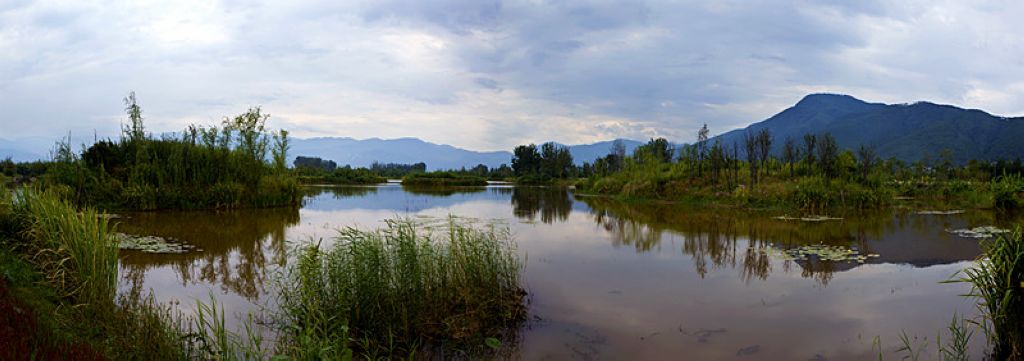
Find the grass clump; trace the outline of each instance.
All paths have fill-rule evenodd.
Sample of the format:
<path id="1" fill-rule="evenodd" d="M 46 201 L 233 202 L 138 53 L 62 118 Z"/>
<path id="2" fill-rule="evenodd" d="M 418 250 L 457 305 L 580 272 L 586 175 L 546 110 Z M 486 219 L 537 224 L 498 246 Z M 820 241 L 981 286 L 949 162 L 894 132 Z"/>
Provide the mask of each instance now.
<path id="1" fill-rule="evenodd" d="M 113 300 L 116 293 L 118 250 L 117 245 L 110 236 L 107 222 L 100 220 L 95 210 L 88 209 L 78 212 L 53 191 L 32 190 L 19 192 L 13 198 L 13 212 L 24 241 L 17 245 L 43 273 L 47 281 L 55 287 L 62 297 L 81 303 L 91 303 L 103 300 Z"/>
<path id="2" fill-rule="evenodd" d="M 976 265 L 964 271 L 964 275 L 960 280 L 973 284 L 971 295 L 979 299 L 980 320 L 978 321 L 990 342 L 992 359 L 1003 360 L 1024 360 L 1024 238 L 1019 227 L 1013 232 L 1001 235 L 990 240 L 983 241 L 982 245 L 984 252 L 983 257 L 977 261 Z"/>
<path id="3" fill-rule="evenodd" d="M 15 306 L 24 313 L 1 322 L 15 322 L 15 337 L 0 337 L 0 349 L 8 342 L 15 349 L 27 348 L 30 353 L 18 357 L 50 359 L 47 355 L 54 353 L 65 359 L 185 359 L 189 342 L 167 307 L 159 305 L 150 297 L 142 297 L 136 293 L 117 295 L 117 246 L 111 237 L 107 221 L 89 209 L 79 211 L 66 201 L 63 196 L 52 190 L 23 189 L 13 194 L 0 189 L 0 259 L 4 285 L 10 289 L 0 303 Z"/>
<path id="4" fill-rule="evenodd" d="M 420 173 L 413 173 L 405 176 L 402 180 L 402 185 L 425 186 L 487 186 L 487 180 L 482 177 L 470 175 L 460 174 L 444 171 L 436 171 L 438 172 Z"/>
<path id="5" fill-rule="evenodd" d="M 331 352 L 333 358 L 352 349 L 366 355 L 387 354 L 409 354 L 436 349 L 479 351 L 501 339 L 510 339 L 525 319 L 524 291 L 520 285 L 519 273 L 521 266 L 508 230 L 469 227 L 452 217 L 439 235 L 411 220 L 388 220 L 382 229 L 367 231 L 350 228 L 341 231 L 334 245 L 324 249 L 317 245 L 305 246 L 287 276 L 281 304 L 290 346 L 302 351 Z"/>

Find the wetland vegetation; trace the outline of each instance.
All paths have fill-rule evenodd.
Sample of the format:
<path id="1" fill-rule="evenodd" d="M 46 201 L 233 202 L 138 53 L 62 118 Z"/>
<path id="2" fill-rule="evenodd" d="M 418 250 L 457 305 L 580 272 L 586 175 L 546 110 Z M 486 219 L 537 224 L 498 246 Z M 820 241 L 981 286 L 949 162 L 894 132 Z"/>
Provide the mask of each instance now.
<path id="1" fill-rule="evenodd" d="M 273 355 L 293 359 L 571 357 L 661 355 L 684 344 L 695 347 L 726 330 L 708 325 L 738 312 L 755 319 L 753 328 L 777 327 L 777 319 L 741 303 L 758 298 L 762 308 L 782 307 L 784 320 L 828 324 L 839 319 L 829 307 L 848 304 L 893 318 L 833 330 L 880 335 L 877 344 L 852 346 L 821 335 L 823 330 L 788 330 L 806 337 L 824 337 L 840 358 L 923 354 L 923 344 L 910 336 L 938 328 L 898 334 L 903 347 L 881 347 L 901 327 L 929 325 L 956 315 L 935 350 L 937 357 L 1021 359 L 1022 261 L 1024 254 L 1016 209 L 1024 205 L 1024 180 L 1019 162 L 973 162 L 955 166 L 948 155 L 911 164 L 876 158 L 873 149 L 839 150 L 830 134 L 806 135 L 801 144 L 787 138 L 776 158 L 769 131 L 747 134 L 741 147 L 708 143 L 703 129 L 696 144 L 680 146 L 655 138 L 628 156 L 620 143 L 593 164 L 574 165 L 569 149 L 553 143 L 517 147 L 510 166 L 426 172 L 426 164 L 380 164 L 358 169 L 313 157 L 300 157 L 288 168 L 289 133 L 265 129 L 266 114 L 257 106 L 214 127 L 197 127 L 157 138 L 146 133 L 134 94 L 125 99 L 128 121 L 119 140 L 102 140 L 76 154 L 67 140 L 57 143 L 52 162 L 0 163 L 0 168 L 18 189 L 0 191 L 0 254 L 4 276 L 0 283 L 0 310 L 26 310 L 1 315 L 0 357 L 30 355 L 43 359 L 72 354 L 81 359 L 265 359 Z M 792 341 L 750 334 L 727 342 L 732 354 L 770 359 L 795 356 L 772 348 Z M 941 301 L 914 316 L 898 313 L 916 300 L 900 294 L 902 279 Z M 976 311 L 950 306 L 957 293 L 969 293 Z M 723 345 L 693 353 L 720 359 Z M 737 269 L 738 284 L 719 277 L 725 269 Z M 633 318 L 616 318 L 613 307 L 627 307 Z M 159 279 L 175 279 L 181 285 L 150 287 Z M 693 340 L 654 340 L 673 332 Z M 189 293 L 195 284 L 222 295 Z M 488 180 L 511 180 L 519 185 L 488 186 Z M 604 346 L 603 337 L 611 337 L 628 346 Z M 938 283 L 956 273 L 961 286 Z M 357 187 L 306 186 L 302 184 L 361 184 Z M 402 185 L 386 185 L 386 177 L 402 177 Z M 594 266 L 595 257 L 617 261 Z M 888 292 L 892 299 L 863 298 Z M 787 292 L 799 293 L 808 300 L 790 299 Z M 592 239 L 606 239 L 608 247 L 598 247 Z M 571 184 L 577 189 L 537 186 Z M 561 347 L 537 340 L 549 336 Z M 458 218 L 451 214 L 471 214 L 479 219 Z M 743 343 L 762 338 L 766 345 Z"/>

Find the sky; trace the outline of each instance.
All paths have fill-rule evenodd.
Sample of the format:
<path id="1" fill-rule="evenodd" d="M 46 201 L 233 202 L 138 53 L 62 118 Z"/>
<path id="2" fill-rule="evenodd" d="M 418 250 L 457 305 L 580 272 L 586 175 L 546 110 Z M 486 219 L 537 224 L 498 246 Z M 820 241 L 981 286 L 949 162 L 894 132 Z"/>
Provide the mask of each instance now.
<path id="1" fill-rule="evenodd" d="M 48 1 L 0 0 L 0 138 L 57 137 L 66 134 L 112 136 L 125 120 L 122 99 L 135 90 L 150 132 L 180 131 L 190 124 L 214 124 L 257 105 L 271 115 L 268 126 L 287 129 L 297 137 L 333 136 L 394 138 L 410 137 L 477 150 L 507 150 L 520 143 L 553 141 L 575 144 L 618 138 L 645 139 L 658 136 L 687 143 L 706 122 L 714 135 L 760 121 L 792 105 L 809 92 L 845 93 L 871 102 L 904 103 L 924 100 L 986 110 L 996 115 L 1024 116 L 1024 1 L 892 1 L 500 1 L 478 0 L 272 1 Z"/>

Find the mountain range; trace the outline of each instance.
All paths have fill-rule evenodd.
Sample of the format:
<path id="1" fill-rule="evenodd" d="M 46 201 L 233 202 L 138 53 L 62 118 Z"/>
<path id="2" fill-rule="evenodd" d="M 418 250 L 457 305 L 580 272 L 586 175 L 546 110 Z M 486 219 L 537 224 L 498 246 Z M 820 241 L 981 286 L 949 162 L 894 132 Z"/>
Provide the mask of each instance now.
<path id="1" fill-rule="evenodd" d="M 790 137 L 802 146 L 802 135 L 832 133 L 841 149 L 855 149 L 862 145 L 874 147 L 879 156 L 885 158 L 893 157 L 906 161 L 938 158 L 945 149 L 950 149 L 954 162 L 961 163 L 971 159 L 991 160 L 1024 157 L 1024 117 L 1011 118 L 993 115 L 980 110 L 923 102 L 904 104 L 869 103 L 848 95 L 832 94 L 810 94 L 793 106 L 763 121 L 713 137 L 711 141 L 719 141 L 729 149 L 735 141 L 742 148 L 743 133 L 770 129 L 774 139 L 772 153 L 780 154 L 785 140 Z M 511 151 L 481 152 L 428 142 L 415 138 L 382 139 L 374 138 L 360 140 L 346 137 L 293 139 L 291 156 L 313 156 L 336 161 L 339 165 L 368 166 L 374 162 L 389 163 L 426 163 L 428 169 L 454 169 L 482 164 L 493 167 L 511 163 Z M 17 161 L 45 160 L 56 139 L 32 137 L 16 140 L 0 140 L 0 159 L 10 156 Z M 576 163 L 591 162 L 610 153 L 613 140 L 589 144 L 567 145 Z M 634 140 L 620 139 L 630 153 L 644 142 Z M 72 144 L 85 144 L 84 140 L 72 139 Z"/>
<path id="2" fill-rule="evenodd" d="M 323 138 L 294 139 L 290 153 L 293 156 L 312 156 L 333 160 L 340 165 L 350 165 L 354 167 L 366 167 L 374 162 L 389 163 L 410 163 L 424 162 L 429 170 L 467 168 L 482 164 L 492 167 L 497 167 L 503 164 L 510 164 L 513 154 L 509 151 L 478 152 L 446 145 L 431 143 L 415 138 L 382 139 L 374 138 L 359 140 L 351 138 L 327 137 Z M 604 141 L 591 144 L 569 145 L 570 152 L 577 164 L 604 156 L 610 152 L 613 141 Z M 638 141 L 621 139 L 627 150 L 630 152 L 643 143 Z"/>
<path id="3" fill-rule="evenodd" d="M 731 131 L 712 138 L 711 142 L 718 140 L 728 147 L 735 141 L 742 149 L 743 133 L 769 129 L 774 139 L 772 150 L 773 154 L 780 154 L 785 140 L 790 137 L 802 146 L 804 134 L 821 134 L 828 132 L 834 136 L 840 149 L 857 149 L 861 145 L 873 147 L 881 158 L 893 157 L 910 162 L 925 159 L 936 160 L 945 149 L 950 149 L 953 162 L 961 164 L 971 159 L 987 160 L 1012 159 L 1024 156 L 1024 117 L 1012 118 L 997 116 L 975 109 L 965 109 L 953 106 L 924 102 L 905 104 L 886 104 L 866 102 L 848 95 L 830 94 L 812 94 L 805 97 L 795 105 L 763 121 L 752 124 L 746 128 Z"/>

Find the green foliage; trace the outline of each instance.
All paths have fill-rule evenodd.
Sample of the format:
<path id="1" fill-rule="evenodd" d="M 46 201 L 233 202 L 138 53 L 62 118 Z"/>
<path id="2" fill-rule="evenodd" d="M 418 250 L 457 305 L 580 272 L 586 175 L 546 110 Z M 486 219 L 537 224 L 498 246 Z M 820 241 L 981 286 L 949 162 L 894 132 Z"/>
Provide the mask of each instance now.
<path id="1" fill-rule="evenodd" d="M 650 160 L 665 163 L 669 163 L 673 160 L 675 152 L 675 147 L 664 138 L 651 138 L 649 142 L 637 148 L 634 152 L 634 158 L 639 162 L 646 160 Z"/>
<path id="2" fill-rule="evenodd" d="M 226 119 L 223 128 L 190 127 L 178 137 L 150 138 L 144 134 L 140 111 L 132 95 L 126 100 L 131 125 L 125 127 L 125 136 L 119 141 L 101 140 L 84 151 L 80 157 L 72 151 L 67 141 L 58 142 L 53 161 L 47 173 L 47 184 L 69 187 L 68 197 L 77 204 L 103 207 L 147 210 L 278 206 L 299 204 L 301 198 L 297 181 L 285 171 L 284 162 L 288 148 L 287 132 L 282 131 L 274 135 L 273 164 L 269 164 L 265 158 L 270 136 L 265 131 L 264 123 L 269 116 L 256 107 L 232 119 Z"/>
<path id="3" fill-rule="evenodd" d="M 467 175 L 446 171 L 436 171 L 438 172 L 418 173 L 413 173 L 406 176 L 402 179 L 402 185 L 419 186 L 483 186 L 487 185 L 486 179 L 478 176 Z"/>
<path id="4" fill-rule="evenodd" d="M 1024 207 L 1024 177 L 1018 174 L 1004 175 L 992 182 L 991 187 L 994 199 L 994 206 L 1001 208 L 1017 208 Z"/>
<path id="5" fill-rule="evenodd" d="M 169 308 L 157 305 L 151 297 L 144 298 L 132 292 L 115 298 L 117 275 L 117 246 L 109 236 L 106 220 L 90 209 L 78 211 L 53 190 L 22 189 L 12 199 L 6 190 L 0 190 L 4 194 L 0 214 L 4 229 L 0 229 L 0 267 L 3 271 L 4 281 L 10 281 L 18 292 L 15 296 L 24 304 L 22 311 L 32 316 L 22 325 L 34 340 L 39 355 L 46 355 L 48 347 L 63 355 L 73 353 L 87 359 L 186 359 L 187 339 L 172 319 Z"/>
<path id="6" fill-rule="evenodd" d="M 970 295 L 977 298 L 979 302 L 980 319 L 977 323 L 982 326 L 992 348 L 992 359 L 1005 360 L 1019 360 L 1024 358 L 1024 318 L 1024 238 L 1019 227 L 1016 231 L 982 242 L 983 256 L 970 268 L 965 270 L 960 281 L 969 283 L 973 286 Z"/>
<path id="7" fill-rule="evenodd" d="M 385 183 L 386 179 L 365 168 L 353 168 L 346 166 L 328 172 L 320 169 L 308 168 L 304 167 L 298 171 L 300 182 L 307 184 L 328 184 L 351 185 L 361 185 Z"/>
<path id="8" fill-rule="evenodd" d="M 109 236 L 107 223 L 93 210 L 87 209 L 78 212 L 54 191 L 24 190 L 16 194 L 13 203 L 13 216 L 21 229 L 24 243 L 19 244 L 37 267 L 42 271 L 47 281 L 65 298 L 79 304 L 85 304 L 113 300 L 116 291 L 118 250 L 117 246 Z"/>
<path id="9" fill-rule="evenodd" d="M 318 244 L 300 248 L 298 261 L 289 269 L 281 298 L 286 344 L 297 349 L 330 352 L 331 358 L 353 346 L 368 355 L 380 352 L 409 354 L 422 347 L 443 345 L 465 350 L 484 345 L 487 337 L 504 338 L 512 335 L 525 319 L 524 293 L 519 283 L 520 263 L 507 230 L 469 227 L 452 218 L 438 235 L 410 220 L 388 220 L 386 228 L 373 231 L 344 229 L 331 247 L 323 249 Z"/>

